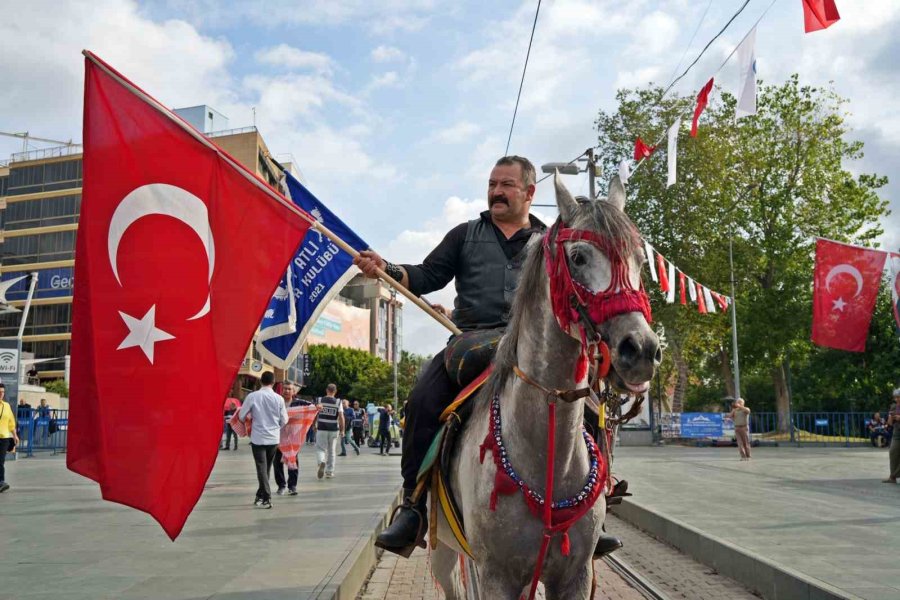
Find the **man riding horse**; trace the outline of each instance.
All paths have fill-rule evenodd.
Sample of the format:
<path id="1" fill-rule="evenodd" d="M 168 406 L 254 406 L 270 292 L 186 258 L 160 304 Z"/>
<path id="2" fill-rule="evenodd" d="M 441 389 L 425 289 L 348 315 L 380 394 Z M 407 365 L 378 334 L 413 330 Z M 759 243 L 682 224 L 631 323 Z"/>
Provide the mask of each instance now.
<path id="1" fill-rule="evenodd" d="M 420 265 L 397 265 L 387 262 L 374 252 L 365 251 L 354 261 L 367 277 L 376 278 L 378 267 L 418 296 L 444 288 L 454 278 L 457 295 L 451 319 L 462 332 L 502 329 L 509 323 L 511 306 L 526 252 L 525 247 L 532 235 L 546 231 L 546 226 L 529 212 L 535 191 L 536 177 L 535 168 L 528 159 L 517 156 L 507 156 L 498 160 L 490 174 L 487 193 L 488 207 L 478 218 L 454 227 Z M 440 426 L 439 416 L 463 388 L 458 379 L 449 374 L 445 365 L 445 349 L 438 353 L 423 371 L 409 397 L 401 464 L 404 493 L 404 501 L 391 525 L 378 536 L 375 545 L 398 554 L 415 544 L 424 545 L 422 534 L 427 527 L 425 494 L 415 504 L 411 499 L 419 470 L 431 442 Z M 593 554 L 597 558 L 622 546 L 621 542 L 613 536 L 602 535 Z"/>

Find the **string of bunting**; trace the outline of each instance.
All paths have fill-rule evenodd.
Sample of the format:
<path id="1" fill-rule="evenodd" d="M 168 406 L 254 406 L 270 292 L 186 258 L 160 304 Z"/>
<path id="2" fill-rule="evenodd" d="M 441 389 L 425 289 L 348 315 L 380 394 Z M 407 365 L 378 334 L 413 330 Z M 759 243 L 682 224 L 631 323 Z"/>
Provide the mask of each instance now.
<path id="1" fill-rule="evenodd" d="M 699 127 L 699 120 L 709 101 L 709 96 L 715 84 L 715 78 L 733 56 L 737 53 L 739 62 L 739 81 L 735 119 L 756 115 L 757 108 L 757 70 L 755 44 L 757 27 L 777 0 L 773 0 L 752 26 L 739 43 L 724 60 L 698 93 L 692 116 L 690 136 L 697 137 Z M 639 136 L 635 139 L 633 159 L 636 163 L 633 168 L 628 158 L 622 160 L 619 165 L 619 175 L 624 184 L 640 165 L 657 151 L 665 140 L 668 159 L 667 187 L 674 185 L 677 179 L 677 150 L 678 136 L 683 118 L 690 116 L 687 112 L 676 118 L 674 122 L 654 144 L 648 144 Z M 841 19 L 834 0 L 801 0 L 803 9 L 805 33 L 810 33 L 828 28 Z"/>
<path id="2" fill-rule="evenodd" d="M 644 242 L 650 275 L 653 281 L 659 284 L 661 292 L 665 295 L 665 303 L 672 304 L 676 302 L 676 298 L 681 305 L 694 304 L 700 314 L 707 314 L 721 312 L 725 313 L 732 302 L 731 297 L 719 293 L 696 281 L 659 253 L 645 238 Z"/>

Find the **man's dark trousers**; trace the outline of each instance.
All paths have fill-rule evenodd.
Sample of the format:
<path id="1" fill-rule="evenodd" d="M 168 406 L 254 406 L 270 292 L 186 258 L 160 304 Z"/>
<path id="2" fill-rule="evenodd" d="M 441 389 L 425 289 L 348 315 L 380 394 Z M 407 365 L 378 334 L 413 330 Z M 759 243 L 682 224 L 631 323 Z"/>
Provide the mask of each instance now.
<path id="1" fill-rule="evenodd" d="M 280 450 L 276 449 L 273 466 L 275 479 L 277 486 L 282 489 L 286 487 L 292 490 L 296 489 L 299 475 L 299 455 L 298 458 L 298 470 L 287 469 L 288 472 L 287 481 L 285 480 L 284 471 L 287 466 L 282 461 L 282 454 Z"/>
<path id="2" fill-rule="evenodd" d="M 250 443 L 254 459 L 259 485 L 256 497 L 260 500 L 271 500 L 271 492 L 269 482 L 269 476 L 277 448 L 277 444 L 269 445 L 258 445 Z"/>
<path id="3" fill-rule="evenodd" d="M 439 418 L 444 409 L 452 402 L 461 389 L 448 375 L 444 363 L 444 350 L 441 350 L 422 373 L 410 395 L 406 411 L 401 466 L 404 488 L 411 489 L 416 486 L 416 476 L 433 439 L 440 426 Z"/>

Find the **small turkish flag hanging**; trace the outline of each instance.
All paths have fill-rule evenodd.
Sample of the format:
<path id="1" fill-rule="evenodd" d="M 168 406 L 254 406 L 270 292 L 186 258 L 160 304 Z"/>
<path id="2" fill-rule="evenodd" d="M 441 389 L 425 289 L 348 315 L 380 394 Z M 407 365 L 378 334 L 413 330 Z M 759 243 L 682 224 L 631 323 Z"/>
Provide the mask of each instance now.
<path id="1" fill-rule="evenodd" d="M 829 27 L 840 19 L 840 17 L 834 0 L 802 0 L 804 19 L 805 32 L 808 33 L 825 29 Z"/>
<path id="2" fill-rule="evenodd" d="M 713 86 L 714 80 L 712 77 L 703 87 L 698 94 L 697 99 L 697 104 L 695 108 L 690 135 L 692 137 L 696 137 L 698 128 L 698 120 L 708 103 L 708 96 Z"/>
<path id="3" fill-rule="evenodd" d="M 883 252 L 820 239 L 817 241 L 813 296 L 812 341 L 821 346 L 856 352 L 865 352 L 865 344 L 887 255 Z"/>
<path id="4" fill-rule="evenodd" d="M 98 482 L 104 499 L 127 505 L 152 515 L 175 540 L 201 494 L 216 459 L 223 426 L 222 405 L 273 292 L 309 226 L 300 212 L 255 176 L 91 53 L 85 53 L 83 195 L 74 269 L 79 283 L 73 299 L 72 366 L 67 468 Z"/>
<path id="5" fill-rule="evenodd" d="M 679 276 L 680 296 L 680 305 L 686 305 L 686 295 L 685 282 L 686 276 L 683 272 L 679 271 L 678 276 Z"/>
<path id="6" fill-rule="evenodd" d="M 655 146 L 647 146 L 639 136 L 635 142 L 634 153 L 634 160 L 639 161 L 652 155 L 652 153 L 656 150 Z"/>
<path id="7" fill-rule="evenodd" d="M 666 262 L 664 258 L 661 254 L 657 253 L 656 255 L 657 265 L 657 269 L 659 276 L 659 280 L 660 288 L 663 293 L 668 293 L 670 283 L 667 274 Z"/>

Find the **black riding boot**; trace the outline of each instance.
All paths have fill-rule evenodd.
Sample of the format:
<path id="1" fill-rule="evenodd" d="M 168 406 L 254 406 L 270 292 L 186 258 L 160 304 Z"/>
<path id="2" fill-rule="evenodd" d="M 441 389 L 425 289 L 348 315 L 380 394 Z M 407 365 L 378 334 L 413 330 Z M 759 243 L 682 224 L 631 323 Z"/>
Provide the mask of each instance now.
<path id="1" fill-rule="evenodd" d="M 593 559 L 598 559 L 610 553 L 623 547 L 622 541 L 618 538 L 614 536 L 602 533 L 598 541 L 593 554 Z"/>
<path id="2" fill-rule="evenodd" d="M 408 558 L 417 545 L 426 548 L 425 535 L 427 528 L 427 510 L 426 503 L 427 495 L 423 492 L 417 502 L 413 503 L 411 499 L 414 490 L 404 488 L 404 501 L 397 509 L 390 525 L 376 537 L 375 546 Z"/>

